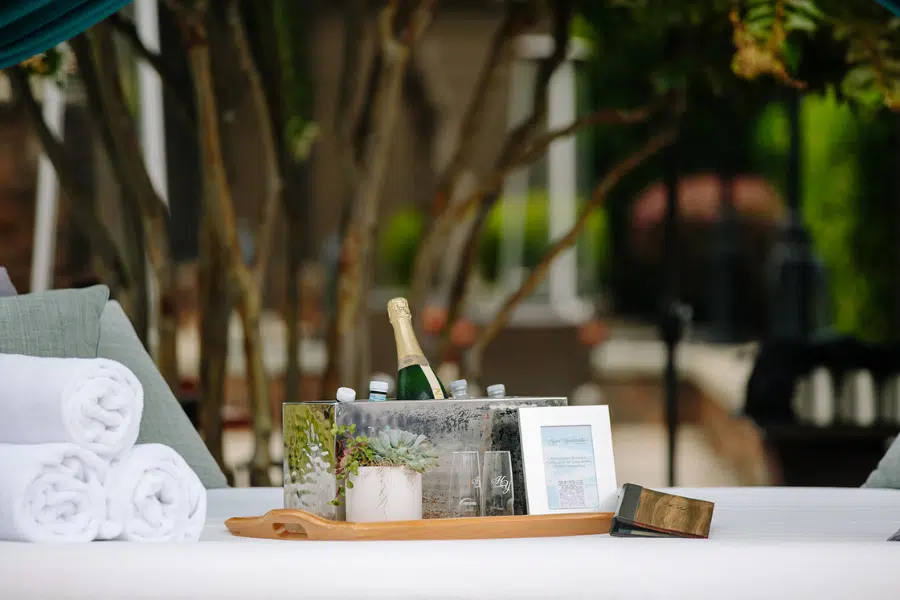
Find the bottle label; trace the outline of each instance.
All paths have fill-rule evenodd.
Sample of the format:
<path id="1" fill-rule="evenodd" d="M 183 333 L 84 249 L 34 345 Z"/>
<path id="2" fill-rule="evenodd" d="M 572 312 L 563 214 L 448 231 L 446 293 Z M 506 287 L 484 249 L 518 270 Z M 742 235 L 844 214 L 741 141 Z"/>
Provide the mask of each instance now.
<path id="1" fill-rule="evenodd" d="M 381 393 L 375 392 L 370 392 L 369 399 L 371 401 L 386 401 L 387 399 L 386 395 Z"/>
<path id="2" fill-rule="evenodd" d="M 398 359 L 398 369 L 402 369 L 411 366 L 416 365 L 425 366 L 428 364 L 424 357 L 420 355 L 410 355 L 404 356 Z"/>
<path id="3" fill-rule="evenodd" d="M 433 393 L 435 399 L 444 399 L 444 397 L 440 384 L 431 367 L 427 365 L 422 365 L 422 369 L 432 389 Z"/>

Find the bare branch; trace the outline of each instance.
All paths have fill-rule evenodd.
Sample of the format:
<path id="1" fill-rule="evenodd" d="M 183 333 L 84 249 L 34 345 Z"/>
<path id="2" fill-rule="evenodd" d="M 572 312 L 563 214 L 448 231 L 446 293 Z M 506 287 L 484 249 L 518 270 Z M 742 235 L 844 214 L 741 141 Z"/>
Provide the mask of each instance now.
<path id="1" fill-rule="evenodd" d="M 266 169 L 262 218 L 256 237 L 258 248 L 252 269 L 257 285 L 261 286 L 269 261 L 274 228 L 280 208 L 283 189 L 283 181 L 280 172 L 272 120 L 259 71 L 254 61 L 240 10 L 239 0 L 230 0 L 227 11 L 229 26 L 244 75 L 248 81 L 251 100 L 256 114 Z"/>
<path id="2" fill-rule="evenodd" d="M 569 125 L 550 131 L 538 138 L 513 162 L 506 167 L 495 171 L 487 181 L 472 195 L 453 209 L 448 215 L 448 224 L 452 224 L 465 216 L 469 211 L 478 206 L 491 194 L 497 191 L 512 171 L 520 167 L 528 165 L 541 158 L 553 142 L 599 124 L 634 124 L 646 121 L 659 104 L 655 104 L 631 110 L 601 109 L 578 118 Z"/>
<path id="3" fill-rule="evenodd" d="M 163 0 L 163 4 L 172 14 L 176 19 L 180 25 L 184 25 L 196 19 L 197 15 L 201 11 L 194 7 L 189 0 Z"/>
<path id="4" fill-rule="evenodd" d="M 374 100 L 374 128 L 366 143 L 363 167 L 364 183 L 357 188 L 351 219 L 342 244 L 336 320 L 336 337 L 341 339 L 340 359 L 334 351 L 330 358 L 329 377 L 333 373 L 336 361 L 341 360 L 341 381 L 349 381 L 358 375 L 360 349 L 354 335 L 362 335 L 363 304 L 371 277 L 372 248 L 378 212 L 391 155 L 390 151 L 396 127 L 404 77 L 412 45 L 418 40 L 431 18 L 432 2 L 427 0 L 418 4 L 399 40 L 394 37 L 394 20 L 396 16 L 397 2 L 390 2 L 379 14 L 379 35 L 384 63 Z"/>
<path id="5" fill-rule="evenodd" d="M 491 83 L 499 69 L 509 59 L 509 44 L 535 20 L 531 5 L 510 4 L 503 22 L 497 30 L 492 40 L 491 45 L 475 86 L 473 94 L 462 120 L 456 148 L 447 166 L 439 179 L 433 206 L 433 215 L 439 215 L 445 208 L 469 157 L 479 129 Z"/>
<path id="6" fill-rule="evenodd" d="M 515 308 L 536 289 L 545 278 L 553 261 L 562 253 L 575 244 L 587 225 L 589 216 L 603 204 L 608 194 L 622 178 L 640 165 L 647 159 L 672 142 L 676 135 L 674 130 L 668 129 L 651 138 L 643 147 L 613 168 L 596 187 L 572 228 L 554 243 L 516 292 L 510 295 L 491 323 L 485 328 L 470 351 L 470 364 L 478 366 L 485 348 L 508 323 Z"/>
<path id="7" fill-rule="evenodd" d="M 467 199 L 445 212 L 436 224 L 434 240 L 445 239 L 454 226 L 460 222 L 471 210 L 478 209 L 475 222 L 470 232 L 460 265 L 468 265 L 465 272 L 469 273 L 477 258 L 477 247 L 475 234 L 483 225 L 489 211 L 499 197 L 500 188 L 508 175 L 515 169 L 532 163 L 541 157 L 555 140 L 574 134 L 588 127 L 599 124 L 631 124 L 645 121 L 659 104 L 658 102 L 647 106 L 632 110 L 601 109 L 577 119 L 567 126 L 550 131 L 534 140 L 519 156 L 504 167 L 499 167 L 479 189 Z M 448 323 L 454 322 L 459 315 L 459 310 L 453 312 L 454 300 L 458 308 L 466 284 L 460 268 L 451 288 L 451 309 L 448 315 Z M 446 336 L 441 346 L 444 351 L 449 348 Z M 429 250 L 423 245 L 420 255 Z"/>
<path id="8" fill-rule="evenodd" d="M 345 2 L 344 21 L 344 32 L 341 68 L 338 86 L 338 96 L 337 109 L 334 115 L 334 130 L 338 133 L 348 130 L 348 117 L 356 95 L 359 76 L 360 56 L 358 49 L 363 35 L 363 20 L 365 9 L 365 0 L 354 0 Z"/>
<path id="9" fill-rule="evenodd" d="M 598 125 L 630 125 L 646 121 L 663 103 L 662 99 L 646 106 L 631 110 L 609 109 L 599 109 L 590 113 L 577 118 L 570 124 L 547 132 L 534 140 L 517 159 L 512 162 L 513 167 L 527 165 L 539 159 L 547 150 L 551 144 L 559 139 L 574 135 L 585 129 Z"/>
<path id="10" fill-rule="evenodd" d="M 126 157 L 117 151 L 115 137 L 109 112 L 104 109 L 100 94 L 101 84 L 99 80 L 100 76 L 91 55 L 90 46 L 85 34 L 80 34 L 69 41 L 78 63 L 78 69 L 87 98 L 87 106 L 93 126 L 98 133 L 113 172 L 115 181 L 119 190 L 122 214 L 121 220 L 126 232 L 121 250 L 123 260 L 129 265 L 129 269 L 134 275 L 134 288 L 127 312 L 145 345 L 147 340 L 149 320 L 149 312 L 144 312 L 143 317 L 144 324 L 134 318 L 139 317 L 142 310 L 148 308 L 147 261 L 145 250 L 145 228 L 143 219 L 125 162 Z M 105 76 L 119 76 L 116 72 Z"/>
<path id="11" fill-rule="evenodd" d="M 244 262 L 239 243 L 231 191 L 224 166 L 218 120 L 218 109 L 214 91 L 210 51 L 206 43 L 189 44 L 188 54 L 197 105 L 197 118 L 203 168 L 204 189 L 205 231 L 210 238 L 208 242 L 217 254 L 218 268 L 224 270 L 225 281 L 221 284 L 227 291 L 237 290 L 237 306 L 243 326 L 247 377 L 253 408 L 254 450 L 251 465 L 251 485 L 264 485 L 269 483 L 268 469 L 271 462 L 268 441 L 272 425 L 271 411 L 268 399 L 268 382 L 262 360 L 259 321 L 261 306 L 261 289 L 251 270 Z M 191 25 L 182 24 L 186 36 L 193 40 L 206 40 L 206 31 L 202 20 L 198 19 Z M 218 378 L 212 385 L 218 386 L 222 383 Z"/>
<path id="12" fill-rule="evenodd" d="M 119 13 L 114 13 L 107 18 L 109 22 L 113 27 L 129 44 L 139 57 L 145 61 L 159 74 L 161 78 L 167 85 L 171 85 L 175 78 L 166 64 L 159 53 L 152 51 L 146 46 L 141 38 L 136 26 L 133 21 L 124 17 Z"/>
<path id="13" fill-rule="evenodd" d="M 548 96 L 547 91 L 550 80 L 557 67 L 565 61 L 568 55 L 570 38 L 570 27 L 575 7 L 575 0 L 560 0 L 553 5 L 553 35 L 554 49 L 550 56 L 540 62 L 532 94 L 532 111 L 529 117 L 509 133 L 494 164 L 494 171 L 505 170 L 514 162 L 522 147 L 527 143 L 546 118 L 548 107 Z M 449 338 L 449 327 L 459 315 L 465 298 L 469 280 L 468 274 L 473 266 L 477 253 L 475 248 L 488 214 L 499 196 L 498 194 L 488 194 L 479 206 L 475 221 L 469 231 L 462 252 L 465 259 L 458 264 L 451 288 L 451 297 L 448 302 L 448 326 L 444 333 L 442 346 L 447 349 Z M 420 249 L 422 273 L 417 273 L 417 279 L 432 272 L 438 249 L 442 246 L 444 238 L 434 238 L 427 244 L 423 243 Z"/>
<path id="14" fill-rule="evenodd" d="M 195 126 L 193 113 L 191 109 L 191 102 L 185 98 L 176 84 L 177 78 L 160 54 L 149 50 L 141 38 L 134 22 L 124 17 L 119 13 L 114 13 L 107 19 L 113 28 L 127 41 L 137 55 L 154 69 L 169 92 L 175 100 L 176 114 L 184 126 L 192 130 Z"/>
<path id="15" fill-rule="evenodd" d="M 78 184 L 66 159 L 62 143 L 50 130 L 43 118 L 41 108 L 34 96 L 29 83 L 27 73 L 20 67 L 12 67 L 6 71 L 15 95 L 22 104 L 45 153 L 53 166 L 65 196 L 71 204 L 71 217 L 77 226 L 88 239 L 92 249 L 98 256 L 105 271 L 102 275 L 103 280 L 112 290 L 127 286 L 131 281 L 131 274 L 123 262 L 118 249 L 106 228 L 98 217 L 93 201 Z"/>
<path id="16" fill-rule="evenodd" d="M 547 91 L 551 79 L 556 70 L 567 58 L 570 45 L 570 27 L 574 12 L 574 2 L 570 0 L 561 0 L 554 5 L 553 22 L 553 35 L 554 49 L 551 55 L 540 62 L 538 69 L 538 73 L 532 93 L 532 104 L 533 108 L 530 116 L 509 134 L 496 164 L 501 168 L 514 160 L 517 150 L 526 143 L 536 130 L 546 118 L 549 101 Z"/>
<path id="17" fill-rule="evenodd" d="M 147 250 L 150 261 L 159 276 L 168 278 L 169 274 L 160 273 L 168 261 L 169 249 L 168 232 L 166 220 L 167 207 L 153 185 L 143 160 L 143 155 L 134 121 L 125 101 L 124 94 L 118 74 L 104 78 L 98 77 L 98 98 L 114 132 L 112 140 L 115 145 L 114 151 L 120 155 L 119 159 L 126 170 L 146 224 Z M 80 52 L 82 61 L 86 58 L 84 52 L 89 45 L 88 54 L 93 57 L 99 71 L 114 74 L 118 73 L 111 27 L 108 23 L 100 23 L 86 34 L 90 43 Z"/>
<path id="18" fill-rule="evenodd" d="M 173 387 L 178 385 L 176 305 L 176 290 L 171 258 L 166 205 L 155 188 L 148 172 L 135 123 L 125 100 L 115 53 L 112 25 L 102 22 L 87 33 L 73 38 L 71 44 L 84 78 L 89 109 L 95 126 L 99 129 L 123 198 L 135 204 L 125 209 L 140 214 L 143 232 L 141 254 L 136 258 L 141 266 L 148 257 L 156 280 L 159 299 L 157 304 L 159 340 L 156 353 L 157 365 L 169 385 Z"/>
<path id="19" fill-rule="evenodd" d="M 472 97 L 464 114 L 456 142 L 456 147 L 447 165 L 439 177 L 431 208 L 430 218 L 426 224 L 423 240 L 430 238 L 437 219 L 443 214 L 455 194 L 476 140 L 491 84 L 500 68 L 508 61 L 511 42 L 531 24 L 537 16 L 533 4 L 517 4 L 510 4 L 503 22 L 495 33 L 486 59 L 479 74 Z M 409 297 L 412 306 L 418 310 L 431 282 L 432 259 L 428 252 L 420 252 L 415 259 Z"/>

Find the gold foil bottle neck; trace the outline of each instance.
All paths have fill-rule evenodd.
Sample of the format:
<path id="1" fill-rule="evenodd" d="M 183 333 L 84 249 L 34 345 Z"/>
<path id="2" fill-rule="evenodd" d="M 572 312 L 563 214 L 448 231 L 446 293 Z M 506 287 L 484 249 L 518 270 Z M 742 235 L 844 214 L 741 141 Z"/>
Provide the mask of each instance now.
<path id="1" fill-rule="evenodd" d="M 391 322 L 402 319 L 411 319 L 411 314 L 408 302 L 405 298 L 395 298 L 388 301 L 387 307 L 389 319 Z"/>

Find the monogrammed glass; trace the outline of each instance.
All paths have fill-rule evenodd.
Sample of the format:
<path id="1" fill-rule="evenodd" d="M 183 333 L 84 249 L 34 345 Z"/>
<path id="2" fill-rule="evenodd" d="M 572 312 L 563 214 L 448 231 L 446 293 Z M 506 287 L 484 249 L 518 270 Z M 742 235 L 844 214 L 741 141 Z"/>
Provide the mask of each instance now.
<path id="1" fill-rule="evenodd" d="M 479 453 L 475 451 L 452 452 L 451 477 L 449 495 L 449 511 L 455 517 L 477 517 L 482 515 L 482 497 L 481 490 L 482 480 Z"/>
<path id="2" fill-rule="evenodd" d="M 482 514 L 486 516 L 503 516 L 514 515 L 514 493 L 512 476 L 511 457 L 509 451 L 488 451 L 484 453 L 482 488 L 483 507 Z"/>

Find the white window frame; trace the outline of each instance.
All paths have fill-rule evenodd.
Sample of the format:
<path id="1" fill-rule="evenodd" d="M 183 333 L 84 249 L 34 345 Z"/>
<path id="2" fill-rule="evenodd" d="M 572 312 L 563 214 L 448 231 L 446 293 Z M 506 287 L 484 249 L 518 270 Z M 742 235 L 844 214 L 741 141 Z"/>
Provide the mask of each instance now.
<path id="1" fill-rule="evenodd" d="M 592 317 L 595 311 L 593 302 L 578 295 L 578 247 L 571 247 L 556 258 L 549 269 L 548 282 L 548 302 L 524 302 L 516 309 L 513 324 L 536 324 L 581 323 Z M 551 243 L 573 228 L 577 218 L 578 176 L 577 146 L 575 136 L 569 136 L 552 142 L 547 153 L 548 230 Z M 554 48 L 552 35 L 520 35 L 515 44 L 516 57 L 511 66 L 508 106 L 508 129 L 512 130 L 527 119 L 532 109 L 532 91 L 537 71 L 537 62 L 551 55 Z M 567 126 L 577 118 L 577 93 L 576 62 L 589 56 L 589 47 L 578 39 L 571 39 L 567 59 L 558 67 L 549 83 L 547 127 L 551 130 Z M 501 280 L 489 303 L 495 308 L 520 286 L 528 272 L 522 267 L 524 255 L 524 211 L 507 210 L 502 215 L 503 243 L 501 249 Z M 503 194 L 505 198 L 526 198 L 529 190 L 528 176 L 531 166 L 512 171 L 504 183 Z"/>

